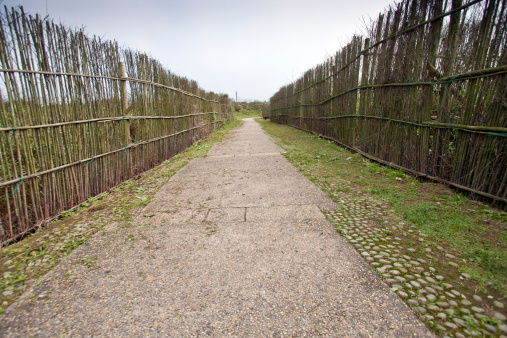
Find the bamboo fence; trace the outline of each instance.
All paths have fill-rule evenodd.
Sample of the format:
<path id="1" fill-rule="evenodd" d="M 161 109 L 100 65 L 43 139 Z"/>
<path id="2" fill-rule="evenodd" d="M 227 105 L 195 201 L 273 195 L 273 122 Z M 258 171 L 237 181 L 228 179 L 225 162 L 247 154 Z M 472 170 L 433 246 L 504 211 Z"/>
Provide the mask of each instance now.
<path id="1" fill-rule="evenodd" d="M 308 71 L 296 81 L 281 88 L 270 100 L 272 120 L 312 132 L 334 141 L 375 161 L 404 170 L 417 176 L 424 176 L 490 199 L 505 208 L 507 200 L 507 49 L 507 0 L 476 0 L 465 3 L 460 0 L 406 0 L 389 8 L 367 27 L 367 37 L 354 36 L 348 44 L 322 64 Z"/>
<path id="2" fill-rule="evenodd" d="M 38 16 L 33 17 L 24 13 L 22 8 L 12 10 L 5 7 L 5 11 L 0 17 L 0 74 L 2 78 L 0 85 L 0 187 L 3 191 L 0 200 L 0 241 L 7 244 L 44 225 L 48 219 L 149 169 L 180 152 L 196 141 L 205 137 L 231 119 L 231 103 L 227 96 L 203 91 L 196 82 L 175 75 L 163 68 L 159 62 L 143 53 L 120 47 L 116 42 L 87 37 L 82 30 L 69 28 Z"/>

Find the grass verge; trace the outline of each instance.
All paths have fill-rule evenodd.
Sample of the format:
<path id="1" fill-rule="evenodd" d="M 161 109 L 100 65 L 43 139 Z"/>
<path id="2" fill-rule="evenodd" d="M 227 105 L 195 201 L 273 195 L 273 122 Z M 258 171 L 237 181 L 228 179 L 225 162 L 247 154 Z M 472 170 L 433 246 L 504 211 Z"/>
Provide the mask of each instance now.
<path id="1" fill-rule="evenodd" d="M 150 201 L 157 191 L 180 169 L 193 159 L 205 156 L 214 143 L 220 142 L 228 132 L 241 124 L 240 120 L 236 120 L 216 131 L 205 139 L 197 142 L 183 152 L 164 162 L 160 165 L 144 173 L 139 179 L 127 181 L 107 194 L 92 198 L 80 205 L 77 210 L 62 212 L 60 217 L 51 224 L 21 241 L 4 248 L 0 249 L 0 313 L 4 312 L 5 308 L 12 303 L 29 287 L 78 247 L 109 224 L 116 223 L 130 223 Z"/>
<path id="2" fill-rule="evenodd" d="M 477 284 L 479 291 L 485 292 L 493 288 L 500 297 L 507 297 L 507 213 L 496 210 L 485 204 L 471 200 L 441 184 L 429 183 L 422 183 L 401 171 L 387 168 L 371 162 L 357 154 L 353 154 L 337 146 L 332 142 L 294 128 L 265 121 L 259 120 L 262 126 L 288 152 L 284 155 L 292 163 L 308 178 L 321 187 L 334 186 L 351 193 L 367 194 L 391 205 L 395 212 L 425 235 L 426 240 L 442 247 L 459 260 L 459 270 L 470 275 Z"/>

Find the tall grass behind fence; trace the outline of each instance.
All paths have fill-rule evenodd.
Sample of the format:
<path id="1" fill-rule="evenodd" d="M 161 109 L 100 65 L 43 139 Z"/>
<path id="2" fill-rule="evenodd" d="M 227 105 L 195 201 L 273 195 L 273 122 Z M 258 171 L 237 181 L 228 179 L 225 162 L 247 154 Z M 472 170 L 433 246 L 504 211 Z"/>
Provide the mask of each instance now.
<path id="1" fill-rule="evenodd" d="M 475 0 L 464 3 L 460 0 L 406 0 L 389 8 L 367 27 L 367 37 L 354 36 L 348 44 L 322 64 L 308 71 L 296 81 L 281 88 L 270 100 L 273 121 L 290 125 L 322 135 L 379 162 L 407 171 L 419 176 L 425 176 L 498 201 L 505 207 L 507 200 L 507 2 L 503 0 Z"/>
<path id="2" fill-rule="evenodd" d="M 0 74 L 2 78 L 0 90 L 0 239 L 3 243 L 14 240 L 44 224 L 48 219 L 145 171 L 178 153 L 231 119 L 231 104 L 227 96 L 203 91 L 196 82 L 172 74 L 157 61 L 143 53 L 120 47 L 116 42 L 87 37 L 82 30 L 69 28 L 46 19 L 26 15 L 21 9 L 6 9 L 0 18 Z"/>

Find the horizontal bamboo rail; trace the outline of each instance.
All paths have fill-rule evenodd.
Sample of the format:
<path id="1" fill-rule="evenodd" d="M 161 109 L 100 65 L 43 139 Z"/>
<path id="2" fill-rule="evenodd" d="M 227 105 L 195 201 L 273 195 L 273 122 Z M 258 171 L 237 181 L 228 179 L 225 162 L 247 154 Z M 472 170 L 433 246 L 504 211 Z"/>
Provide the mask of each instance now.
<path id="1" fill-rule="evenodd" d="M 456 81 L 472 79 L 477 79 L 492 76 L 507 74 L 507 65 L 505 66 L 495 67 L 487 69 L 477 70 L 466 73 L 443 77 L 433 82 L 394 83 L 364 85 L 362 85 L 349 89 L 326 99 L 320 102 L 307 104 L 294 105 L 290 107 L 313 106 L 322 105 L 332 100 L 349 93 L 355 91 L 362 89 L 392 87 L 426 86 L 447 85 L 451 82 Z M 294 95 L 298 93 L 295 91 Z"/>
<path id="2" fill-rule="evenodd" d="M 191 131 L 199 129 L 205 126 L 213 125 L 217 122 L 227 122 L 224 120 L 219 120 L 214 122 L 201 126 L 191 128 L 179 131 L 175 133 L 154 138 L 150 140 L 145 141 L 141 141 L 137 143 L 133 143 L 122 148 L 113 150 L 106 153 L 100 154 L 71 163 L 50 169 L 45 171 L 32 174 L 24 176 L 19 176 L 18 178 L 8 181 L 0 182 L 0 187 L 8 186 L 44 175 L 67 168 L 81 164 L 87 164 L 96 159 L 121 152 L 124 152 L 133 148 L 146 144 L 162 140 L 167 138 L 172 137 Z"/>
<path id="3" fill-rule="evenodd" d="M 316 117 L 304 117 L 300 116 L 294 118 L 303 119 L 328 120 L 346 118 L 355 118 L 376 119 L 394 122 L 407 125 L 411 125 L 420 127 L 435 128 L 452 129 L 463 130 L 472 132 L 483 133 L 489 134 L 494 133 L 495 136 L 507 137 L 507 128 L 499 127 L 478 126 L 474 126 L 457 124 L 446 123 L 432 122 L 420 122 L 422 123 L 394 119 L 381 116 L 365 115 L 340 115 L 338 116 Z M 290 115 L 284 114 L 278 114 L 277 116 L 295 117 Z"/>
<path id="4" fill-rule="evenodd" d="M 200 113 L 190 114 L 175 116 L 133 116 L 131 115 L 115 117 L 108 117 L 85 120 L 62 122 L 57 123 L 40 125 L 8 127 L 1 127 L 0 132 L 13 132 L 19 130 L 28 130 L 35 129 L 52 128 L 69 125 L 87 124 L 93 122 L 120 122 L 126 120 L 156 119 L 170 119 L 168 120 L 180 119 L 194 116 L 211 115 L 216 114 L 213 112 L 207 112 L 205 113 Z"/>
<path id="5" fill-rule="evenodd" d="M 218 101 L 214 100 L 209 100 L 196 95 L 177 88 L 150 81 L 132 78 L 126 77 L 116 77 L 93 75 L 62 72 L 37 71 L 35 70 L 9 69 L 8 69 L 0 69 L 0 72 L 9 73 L 16 73 L 37 74 L 50 75 L 79 77 L 95 79 L 107 79 L 112 80 L 123 81 L 127 80 L 129 81 L 141 83 L 148 84 L 164 88 L 180 93 L 184 95 L 197 98 L 204 101 L 219 103 Z"/>
<path id="6" fill-rule="evenodd" d="M 502 202 L 507 204 L 507 199 L 483 192 L 479 190 L 474 189 L 449 181 L 445 180 L 441 178 L 428 175 L 424 173 L 409 169 L 398 165 L 392 162 L 388 162 L 383 160 L 364 152 L 357 148 L 353 148 L 333 138 L 319 134 L 307 129 L 296 127 L 296 128 L 320 137 L 321 138 L 331 141 L 342 147 L 359 154 L 364 157 L 368 159 L 386 166 L 400 170 L 417 177 L 423 177 L 429 180 L 445 184 L 456 188 L 462 190 L 486 197 L 490 199 Z"/>

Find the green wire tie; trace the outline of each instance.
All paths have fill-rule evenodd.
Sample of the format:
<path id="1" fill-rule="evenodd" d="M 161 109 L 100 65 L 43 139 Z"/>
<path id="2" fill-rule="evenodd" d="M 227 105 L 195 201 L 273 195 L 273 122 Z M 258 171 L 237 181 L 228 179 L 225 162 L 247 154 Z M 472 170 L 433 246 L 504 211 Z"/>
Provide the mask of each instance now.
<path id="1" fill-rule="evenodd" d="M 20 180 L 19 184 L 16 187 L 11 194 L 9 194 L 6 198 L 5 196 L 5 200 L 6 200 L 10 197 L 14 195 L 23 182 L 24 181 L 22 177 L 18 175 L 18 177 Z"/>
<path id="2" fill-rule="evenodd" d="M 84 165 L 86 166 L 90 164 L 90 163 L 94 161 L 94 157 L 93 157 Z"/>
<path id="3" fill-rule="evenodd" d="M 127 154 L 127 147 L 124 147 L 124 151 L 123 158 L 124 159 Z"/>
<path id="4" fill-rule="evenodd" d="M 416 76 L 412 77 L 406 80 L 405 83 L 409 83 L 407 82 L 410 81 L 410 80 L 416 78 L 414 77 Z"/>

